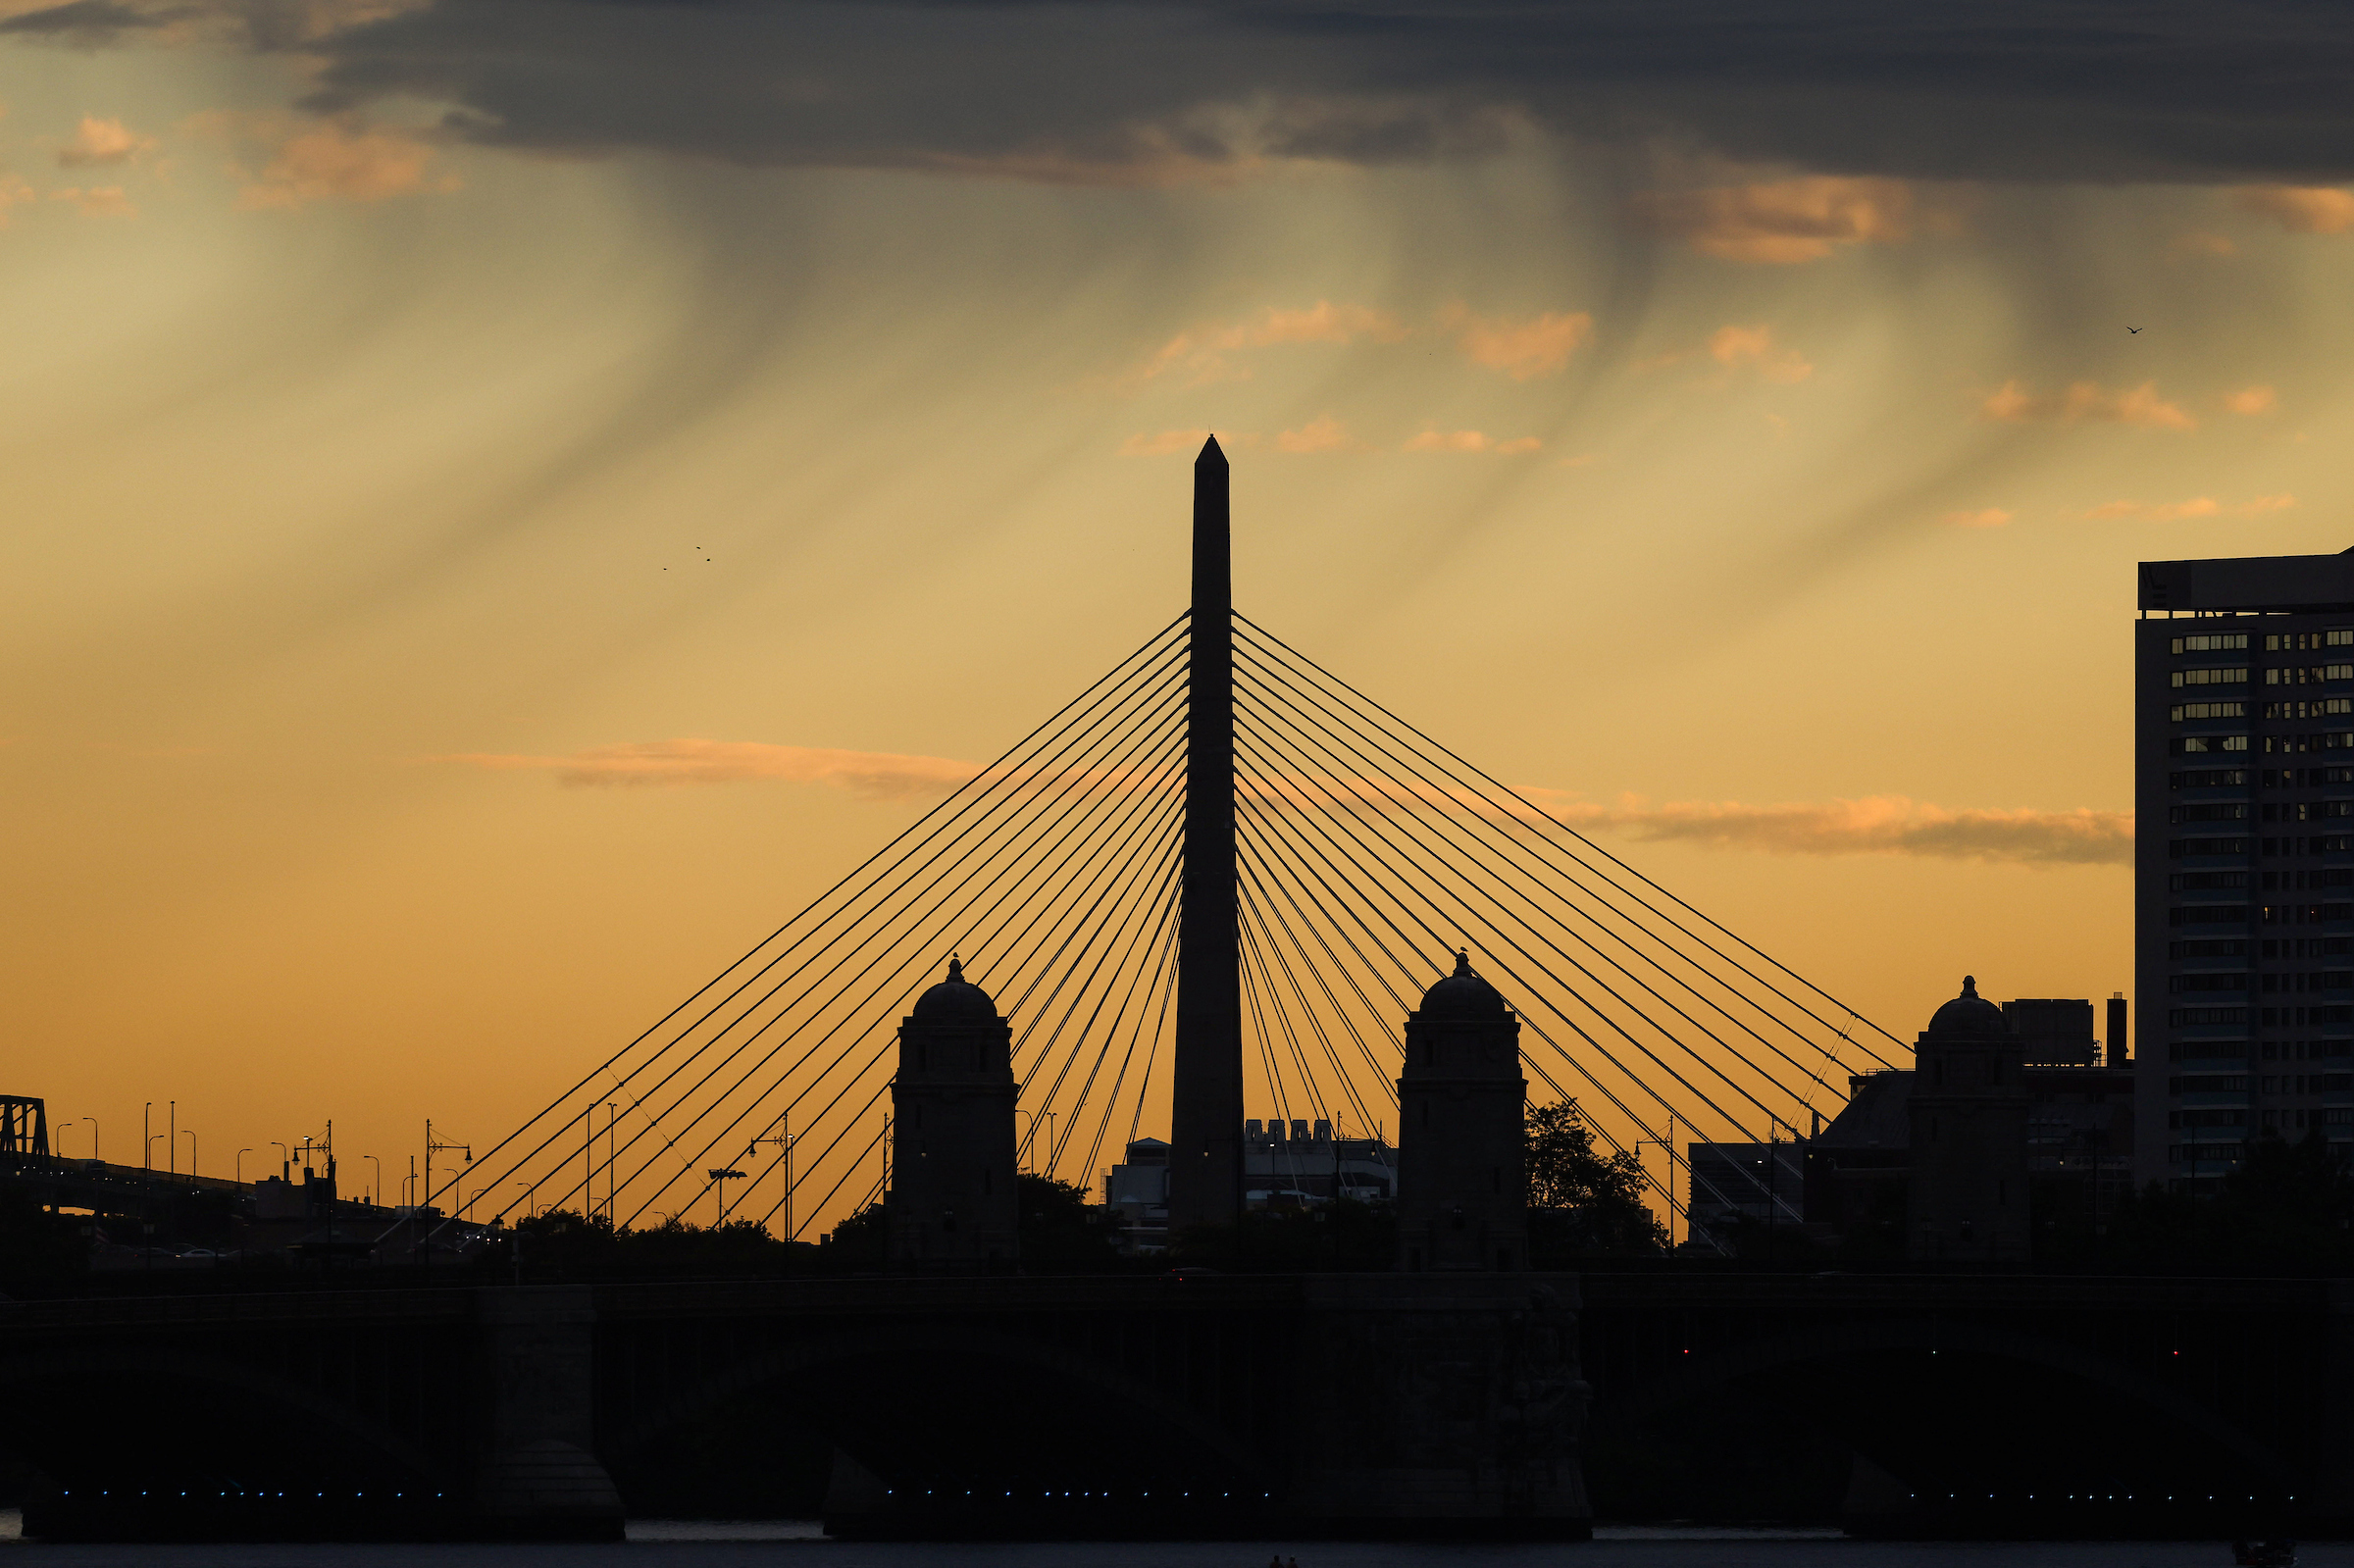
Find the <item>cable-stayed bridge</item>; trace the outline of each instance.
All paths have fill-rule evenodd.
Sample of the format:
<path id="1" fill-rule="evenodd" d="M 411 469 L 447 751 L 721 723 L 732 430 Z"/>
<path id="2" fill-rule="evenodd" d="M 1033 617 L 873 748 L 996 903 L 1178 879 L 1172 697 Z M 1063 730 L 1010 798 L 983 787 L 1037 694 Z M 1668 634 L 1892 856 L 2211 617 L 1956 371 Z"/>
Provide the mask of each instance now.
<path id="1" fill-rule="evenodd" d="M 1845 1103 L 1850 1074 L 1892 1066 L 1904 1043 L 1232 606 L 1227 463 L 1213 439 L 1196 462 L 1192 605 L 889 844 L 432 1194 L 442 1210 L 481 1221 L 559 1207 L 637 1227 L 678 1216 L 748 1221 L 806 1239 L 880 1198 L 889 1184 L 888 1110 L 897 1023 L 953 955 L 1012 1022 L 1024 1167 L 1085 1186 L 1139 1134 L 1169 1137 L 1171 1228 L 1232 1220 L 1241 1206 L 1244 1116 L 1328 1120 L 1362 1137 L 1394 1125 L 1404 1019 L 1462 949 L 1518 1011 L 1533 1093 L 1577 1100 L 1606 1149 L 1640 1154 L 1659 1210 L 1760 1204 L 1796 1223 L 1797 1139 Z M 1763 1144 L 1785 1170 L 1764 1178 L 1750 1162 L 1691 1162 L 1691 1142 Z"/>
<path id="2" fill-rule="evenodd" d="M 2343 1281 L 2121 1279 L 1926 1269 L 1796 1276 L 1692 1259 L 1610 1270 L 814 1278 L 490 1284 L 486 1270 L 280 1277 L 265 1290 L 0 1302 L 0 1394 L 27 1416 L 0 1430 L 0 1455 L 39 1471 L 27 1532 L 73 1539 L 618 1537 L 623 1514 L 686 1463 L 791 1428 L 831 1453 L 825 1511 L 837 1533 L 958 1538 L 1583 1538 L 1594 1512 L 1671 1518 L 1715 1505 L 1720 1471 L 1662 1499 L 1663 1452 L 1706 1459 L 1686 1439 L 1752 1419 L 1790 1478 L 1860 1530 L 1908 1535 L 2099 1536 L 2344 1532 L 2354 1508 L 2354 1292 Z M 1175 1221 L 1215 1226 L 1241 1211 L 1243 1108 L 1377 1129 L 1398 1112 L 1404 1020 L 1463 951 L 1515 1008 L 1525 1080 L 1580 1102 L 1609 1149 L 1664 1148 L 1649 1173 L 1663 1207 L 1709 1181 L 1675 1140 L 1780 1144 L 1900 1049 L 1893 1037 L 1231 606 L 1225 463 L 1213 444 L 1197 463 L 1192 606 L 886 847 L 546 1106 L 435 1197 L 479 1219 L 557 1205 L 633 1225 L 696 1208 L 805 1236 L 882 1194 L 898 1021 L 955 956 L 1008 1018 L 1022 1150 L 1035 1169 L 1079 1181 L 1142 1129 L 1168 1130 Z"/>

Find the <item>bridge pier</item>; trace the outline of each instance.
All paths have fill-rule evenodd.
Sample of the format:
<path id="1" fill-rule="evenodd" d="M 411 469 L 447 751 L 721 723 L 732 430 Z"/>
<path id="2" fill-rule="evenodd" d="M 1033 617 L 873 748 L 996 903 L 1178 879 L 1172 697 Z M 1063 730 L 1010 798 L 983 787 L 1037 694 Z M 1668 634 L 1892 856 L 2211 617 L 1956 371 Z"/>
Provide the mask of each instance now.
<path id="1" fill-rule="evenodd" d="M 1301 1529 L 1322 1536 L 1585 1540 L 1591 1535 L 1591 1515 L 1578 1451 L 1588 1391 L 1579 1367 L 1576 1277 L 1485 1274 L 1311 1277 L 1305 1282 L 1301 1400 L 1304 1416 L 1292 1453 L 1287 1512 Z"/>
<path id="2" fill-rule="evenodd" d="M 593 1291 L 588 1286 L 485 1290 L 476 1295 L 488 1408 L 481 1425 L 482 1448 L 476 1475 L 475 1512 L 485 1532 L 504 1539 L 620 1540 L 623 1533 L 623 1507 L 612 1481 L 594 1455 Z"/>

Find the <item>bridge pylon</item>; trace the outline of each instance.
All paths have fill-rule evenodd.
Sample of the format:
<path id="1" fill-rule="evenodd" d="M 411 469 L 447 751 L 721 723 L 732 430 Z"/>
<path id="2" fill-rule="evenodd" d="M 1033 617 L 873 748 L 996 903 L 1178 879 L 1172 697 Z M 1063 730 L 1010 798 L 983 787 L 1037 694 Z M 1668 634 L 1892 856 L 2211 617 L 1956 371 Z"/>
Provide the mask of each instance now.
<path id="1" fill-rule="evenodd" d="M 1192 1225 L 1235 1223 L 1242 1209 L 1243 1043 L 1236 828 L 1236 774 L 1229 467 L 1214 436 L 1206 440 L 1194 465 L 1191 612 L 1188 631 L 1187 749 L 1168 1204 L 1171 1236 Z"/>

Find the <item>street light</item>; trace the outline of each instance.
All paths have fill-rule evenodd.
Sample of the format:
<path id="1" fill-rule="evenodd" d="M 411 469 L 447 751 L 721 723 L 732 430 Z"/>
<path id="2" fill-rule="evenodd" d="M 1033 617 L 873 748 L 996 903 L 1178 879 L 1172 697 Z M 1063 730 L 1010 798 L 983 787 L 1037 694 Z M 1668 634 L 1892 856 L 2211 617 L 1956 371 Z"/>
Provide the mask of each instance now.
<path id="1" fill-rule="evenodd" d="M 191 1130 L 182 1132 L 179 1136 L 184 1136 L 190 1138 L 191 1146 L 191 1163 L 189 1175 L 193 1180 L 197 1174 L 197 1156 L 196 1134 Z"/>
<path id="2" fill-rule="evenodd" d="M 150 1124 L 152 1101 L 143 1103 L 142 1120 L 142 1132 L 146 1149 L 151 1150 L 152 1138 Z M 143 1152 L 143 1169 L 151 1169 L 151 1160 L 147 1153 Z"/>
<path id="3" fill-rule="evenodd" d="M 276 1140 L 270 1140 L 272 1146 L 278 1147 L 281 1153 L 281 1169 L 290 1169 L 291 1159 L 291 1149 L 286 1143 Z"/>
<path id="4" fill-rule="evenodd" d="M 382 1167 L 380 1158 L 371 1154 L 362 1156 L 376 1166 L 375 1184 L 372 1189 L 373 1206 L 381 1206 L 382 1189 Z"/>
<path id="5" fill-rule="evenodd" d="M 94 1117 L 85 1117 L 80 1119 L 91 1122 L 93 1132 L 93 1160 L 100 1160 L 98 1119 Z"/>
<path id="6" fill-rule="evenodd" d="M 237 1149 L 234 1163 L 235 1179 L 242 1186 L 241 1167 L 242 1153 L 253 1151 L 250 1147 Z"/>
<path id="7" fill-rule="evenodd" d="M 726 1221 L 726 1199 L 723 1183 L 729 1179 L 742 1179 L 746 1173 L 731 1168 L 710 1169 L 706 1174 L 715 1192 L 716 1202 L 716 1225 L 724 1225 Z"/>
<path id="8" fill-rule="evenodd" d="M 152 1159 L 151 1154 L 153 1141 L 165 1138 L 168 1135 L 149 1134 L 147 1139 L 148 1148 L 143 1160 L 143 1169 L 152 1172 Z"/>

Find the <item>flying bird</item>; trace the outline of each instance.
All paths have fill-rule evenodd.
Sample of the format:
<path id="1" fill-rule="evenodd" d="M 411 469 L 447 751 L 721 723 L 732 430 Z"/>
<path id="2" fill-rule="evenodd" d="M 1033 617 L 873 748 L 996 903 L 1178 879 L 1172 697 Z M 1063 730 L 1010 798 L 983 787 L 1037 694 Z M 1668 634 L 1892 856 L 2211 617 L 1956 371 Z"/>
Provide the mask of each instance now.
<path id="1" fill-rule="evenodd" d="M 2126 329 L 2129 334 L 2138 334 L 2142 329 L 2141 328 L 2128 326 Z"/>

